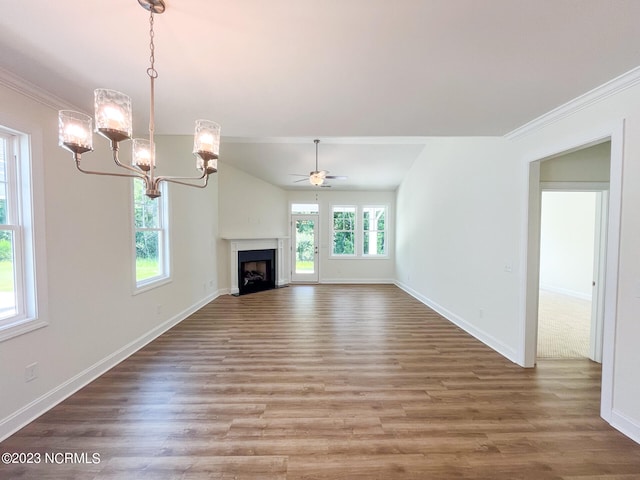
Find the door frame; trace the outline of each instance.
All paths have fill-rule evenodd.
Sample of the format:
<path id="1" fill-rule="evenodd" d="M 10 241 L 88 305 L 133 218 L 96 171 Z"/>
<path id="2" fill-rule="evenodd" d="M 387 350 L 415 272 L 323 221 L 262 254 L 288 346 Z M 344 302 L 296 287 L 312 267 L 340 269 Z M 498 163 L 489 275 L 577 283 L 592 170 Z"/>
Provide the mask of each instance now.
<path id="1" fill-rule="evenodd" d="M 291 214 L 291 283 L 319 283 L 319 214 Z M 314 274 L 296 274 L 296 229 L 295 225 L 297 220 L 314 220 Z"/>
<path id="2" fill-rule="evenodd" d="M 618 276 L 621 216 L 624 139 L 624 131 L 625 123 L 623 119 L 597 125 L 571 136 L 555 140 L 540 147 L 536 146 L 524 157 L 523 174 L 525 175 L 524 184 L 529 186 L 523 193 L 525 209 L 523 213 L 522 233 L 525 241 L 521 255 L 523 270 L 521 290 L 523 298 L 521 329 L 520 334 L 521 343 L 519 363 L 525 367 L 534 367 L 537 338 L 537 306 L 539 282 L 540 224 L 540 161 L 598 144 L 607 141 L 611 141 L 611 159 L 609 181 L 609 209 L 607 229 L 606 267 L 604 272 L 605 284 L 603 304 L 604 314 L 600 416 L 611 424 L 613 413 L 613 383 L 615 368 L 615 340 L 617 316 Z"/>
<path id="3" fill-rule="evenodd" d="M 602 357 L 604 314 L 604 303 L 606 260 L 606 247 L 608 215 L 609 182 L 540 182 L 540 202 L 542 202 L 542 193 L 547 192 L 592 192 L 596 194 L 596 200 L 594 220 L 594 248 L 592 256 L 593 262 L 593 285 L 591 301 L 590 335 L 589 346 L 589 358 L 598 363 L 602 363 Z"/>

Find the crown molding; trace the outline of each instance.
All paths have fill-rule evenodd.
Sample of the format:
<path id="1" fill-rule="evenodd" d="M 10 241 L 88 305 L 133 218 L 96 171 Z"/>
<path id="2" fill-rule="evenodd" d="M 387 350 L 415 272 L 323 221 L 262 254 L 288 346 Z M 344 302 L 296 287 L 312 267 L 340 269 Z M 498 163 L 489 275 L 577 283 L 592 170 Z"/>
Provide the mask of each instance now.
<path id="1" fill-rule="evenodd" d="M 45 106 L 57 110 L 65 109 L 76 110 L 82 112 L 83 110 L 67 101 L 20 77 L 5 69 L 0 66 L 0 84 Z"/>
<path id="2" fill-rule="evenodd" d="M 640 83 L 640 67 L 635 68 L 576 98 L 521 126 L 504 135 L 506 139 L 513 140 L 530 134 L 590 106 L 633 86 Z"/>
<path id="3" fill-rule="evenodd" d="M 307 136 L 303 137 L 251 137 L 229 136 L 223 136 L 225 143 L 244 144 L 312 144 L 314 140 L 319 138 L 321 144 L 373 145 L 420 145 L 426 143 L 429 139 L 435 137 L 421 136 L 382 136 L 360 137 L 325 137 L 321 136 L 311 137 Z"/>

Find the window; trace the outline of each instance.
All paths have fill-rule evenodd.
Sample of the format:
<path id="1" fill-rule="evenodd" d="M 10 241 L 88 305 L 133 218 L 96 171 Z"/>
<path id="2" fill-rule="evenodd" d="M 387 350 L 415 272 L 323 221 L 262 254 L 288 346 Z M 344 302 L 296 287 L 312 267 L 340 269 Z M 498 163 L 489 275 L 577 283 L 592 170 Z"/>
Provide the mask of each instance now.
<path id="1" fill-rule="evenodd" d="M 31 160 L 28 135 L 0 128 L 0 341 L 46 325 L 46 322 L 37 318 L 36 279 L 36 268 L 33 217 L 34 210 L 41 211 L 34 207 L 32 196 Z M 46 288 L 41 283 L 40 288 Z"/>
<path id="2" fill-rule="evenodd" d="M 293 203 L 291 206 L 291 214 L 313 214 L 317 215 L 319 212 L 319 206 L 317 203 L 309 204 L 303 204 Z"/>
<path id="3" fill-rule="evenodd" d="M 356 235 L 356 206 L 335 206 L 332 208 L 333 228 L 333 244 L 332 255 L 356 255 L 355 245 Z"/>
<path id="4" fill-rule="evenodd" d="M 19 237 L 20 225 L 17 208 L 19 204 L 17 200 L 15 190 L 16 184 L 14 155 L 12 151 L 15 143 L 9 135 L 3 134 L 0 138 L 0 277 L 0 320 L 16 316 L 18 309 L 18 298 L 21 292 L 16 291 L 16 287 L 21 284 L 21 255 L 19 241 L 16 245 L 16 238 Z"/>
<path id="5" fill-rule="evenodd" d="M 135 269 L 136 287 L 141 288 L 146 287 L 168 278 L 169 274 L 168 270 L 166 204 L 166 188 L 161 188 L 161 196 L 155 199 L 151 199 L 145 195 L 145 185 L 142 179 L 133 179 L 133 190 L 135 241 Z"/>
<path id="6" fill-rule="evenodd" d="M 362 254 L 368 256 L 375 256 L 386 255 L 386 207 L 381 206 L 363 207 L 363 216 L 362 220 L 363 230 L 363 247 Z"/>

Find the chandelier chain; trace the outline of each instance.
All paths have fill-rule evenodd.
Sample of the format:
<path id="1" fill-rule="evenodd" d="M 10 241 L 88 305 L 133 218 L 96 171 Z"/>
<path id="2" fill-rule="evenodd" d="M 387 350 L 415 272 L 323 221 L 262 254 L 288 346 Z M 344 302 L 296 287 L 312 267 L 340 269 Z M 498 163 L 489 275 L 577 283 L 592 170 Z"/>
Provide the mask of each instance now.
<path id="1" fill-rule="evenodd" d="M 152 199 L 161 196 L 159 186 L 163 181 L 198 188 L 206 188 L 210 174 L 216 173 L 220 139 L 220 124 L 206 120 L 196 120 L 193 154 L 197 156 L 195 167 L 202 173 L 194 176 L 157 175 L 155 171 L 156 167 L 154 134 L 155 130 L 155 81 L 158 75 L 155 65 L 155 52 L 154 13 L 164 13 L 165 7 L 164 0 L 138 0 L 139 4 L 149 12 L 149 64 L 146 71 L 149 78 L 149 139 L 133 138 L 132 165 L 120 161 L 118 152 L 120 142 L 131 139 L 133 131 L 130 97 L 118 91 L 100 88 L 94 91 L 96 131 L 110 141 L 115 165 L 128 171 L 125 173 L 95 170 L 88 170 L 81 167 L 81 154 L 93 151 L 92 119 L 86 114 L 69 110 L 60 110 L 58 114 L 58 125 L 59 145 L 72 152 L 78 171 L 87 174 L 134 178 L 144 181 L 146 189 L 145 194 Z"/>
<path id="2" fill-rule="evenodd" d="M 149 177 L 152 185 L 154 179 L 155 161 L 155 146 L 154 142 L 155 122 L 155 79 L 159 76 L 154 66 L 155 62 L 154 25 L 154 13 L 151 9 L 149 21 L 150 27 L 149 33 L 150 41 L 150 66 L 147 70 L 147 73 L 150 78 L 150 104 L 149 127 L 150 157 L 151 155 L 151 167 Z"/>
<path id="3" fill-rule="evenodd" d="M 149 45 L 150 51 L 150 56 L 149 58 L 150 62 L 150 66 L 147 70 L 147 74 L 152 78 L 158 78 L 158 73 L 155 69 L 155 59 L 154 28 L 154 16 L 153 11 L 150 12 L 149 23 L 150 27 L 149 34 L 150 41 Z"/>

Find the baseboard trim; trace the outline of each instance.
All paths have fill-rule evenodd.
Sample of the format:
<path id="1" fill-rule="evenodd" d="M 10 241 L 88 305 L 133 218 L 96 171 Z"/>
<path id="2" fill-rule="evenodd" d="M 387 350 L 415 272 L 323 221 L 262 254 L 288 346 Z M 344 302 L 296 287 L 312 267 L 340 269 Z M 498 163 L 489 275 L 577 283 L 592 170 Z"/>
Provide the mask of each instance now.
<path id="1" fill-rule="evenodd" d="M 512 348 L 506 345 L 491 335 L 479 329 L 462 318 L 449 310 L 414 290 L 410 287 L 396 280 L 395 285 L 430 308 L 435 311 L 449 321 L 462 329 L 495 351 L 514 363 L 518 364 L 517 358 L 517 352 Z"/>
<path id="2" fill-rule="evenodd" d="M 544 290 L 549 292 L 563 295 L 583 300 L 591 301 L 593 297 L 589 294 L 585 294 L 585 293 L 553 286 L 544 284 L 540 286 L 540 290 Z"/>
<path id="3" fill-rule="evenodd" d="M 391 279 L 358 279 L 338 278 L 334 279 L 328 278 L 323 278 L 317 283 L 324 284 L 393 284 L 396 282 Z"/>
<path id="4" fill-rule="evenodd" d="M 213 293 L 154 328 L 145 334 L 114 352 L 63 383 L 54 388 L 7 417 L 0 421 L 0 443 L 4 440 L 100 376 L 148 344 L 195 312 L 221 295 L 221 289 Z"/>
<path id="5" fill-rule="evenodd" d="M 640 425 L 632 420 L 628 417 L 622 414 L 614 409 L 611 414 L 610 425 L 615 428 L 628 437 L 640 445 Z"/>

